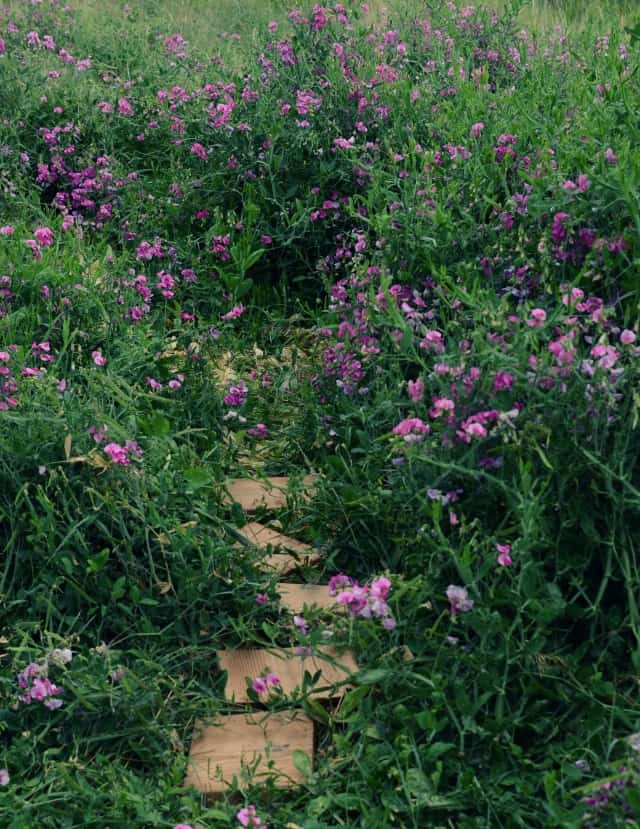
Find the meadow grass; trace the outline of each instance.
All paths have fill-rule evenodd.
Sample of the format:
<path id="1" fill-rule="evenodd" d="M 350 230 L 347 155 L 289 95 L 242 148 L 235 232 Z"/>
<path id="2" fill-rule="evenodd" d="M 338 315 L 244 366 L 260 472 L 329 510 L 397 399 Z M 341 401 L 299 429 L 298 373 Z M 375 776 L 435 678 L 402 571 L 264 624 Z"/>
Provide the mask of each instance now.
<path id="1" fill-rule="evenodd" d="M 253 806 L 269 829 L 640 826 L 637 678 L 640 669 L 637 536 L 640 529 L 639 430 L 640 92 L 633 4 L 519 4 L 492 10 L 405 2 L 307 6 L 291 17 L 285 2 L 86 2 L 71 10 L 58 3 L 12 3 L 0 12 L 0 679 L 0 825 L 15 829 L 161 829 L 249 825 Z M 268 781 L 231 781 L 228 794 L 212 803 L 182 785 L 195 722 L 231 713 L 214 651 L 242 646 L 317 648 L 327 642 L 353 649 L 361 669 L 335 711 L 308 695 L 252 697 L 261 712 L 296 705 L 315 720 L 315 760 L 296 755 L 305 783 L 285 792 Z M 296 579 L 333 584 L 348 612 L 287 615 L 255 549 L 237 544 L 246 515 L 223 497 L 230 478 L 292 474 L 291 499 L 276 516 L 257 516 L 322 552 Z M 310 471 L 321 476 L 311 500 L 303 497 L 300 481 Z"/>

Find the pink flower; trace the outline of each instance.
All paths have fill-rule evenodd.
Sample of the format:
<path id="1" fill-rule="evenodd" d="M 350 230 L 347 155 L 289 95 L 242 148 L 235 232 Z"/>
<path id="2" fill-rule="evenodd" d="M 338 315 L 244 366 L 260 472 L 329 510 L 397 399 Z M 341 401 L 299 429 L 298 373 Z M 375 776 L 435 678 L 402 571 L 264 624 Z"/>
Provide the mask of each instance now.
<path id="1" fill-rule="evenodd" d="M 7 768 L 0 768 L 0 786 L 7 786 L 10 781 L 10 777 Z"/>
<path id="2" fill-rule="evenodd" d="M 9 225 L 5 225 L 5 226 L 0 227 L 0 236 L 9 236 L 14 234 L 15 230 L 14 226 Z"/>
<path id="3" fill-rule="evenodd" d="M 129 458 L 125 448 L 116 443 L 109 443 L 104 447 L 104 451 L 111 459 L 113 463 L 121 465 L 129 465 Z"/>
<path id="4" fill-rule="evenodd" d="M 197 142 L 195 142 L 191 147 L 190 152 L 205 161 L 209 161 L 207 153 L 203 145 Z"/>
<path id="5" fill-rule="evenodd" d="M 409 396 L 413 403 L 418 402 L 422 400 L 424 396 L 425 385 L 423 380 L 419 378 L 415 381 L 409 380 L 407 385 L 408 389 Z"/>
<path id="6" fill-rule="evenodd" d="M 25 245 L 31 249 L 35 260 L 38 261 L 42 259 L 42 255 L 40 247 L 38 243 L 35 239 L 29 239 L 25 241 Z"/>
<path id="7" fill-rule="evenodd" d="M 495 544 L 496 548 L 499 554 L 497 558 L 498 563 L 502 566 L 507 567 L 511 566 L 513 563 L 511 556 L 510 557 L 511 546 L 507 544 Z"/>
<path id="8" fill-rule="evenodd" d="M 255 599 L 256 603 L 259 605 L 263 605 L 267 603 L 268 602 L 268 598 L 267 594 L 261 593 L 257 593 Z"/>
<path id="9" fill-rule="evenodd" d="M 94 364 L 101 367 L 107 365 L 107 360 L 102 354 L 101 350 L 99 349 L 92 352 L 91 354 Z"/>
<path id="10" fill-rule="evenodd" d="M 447 398 L 441 398 L 435 397 L 433 400 L 434 404 L 433 408 L 429 410 L 429 417 L 436 418 L 444 414 L 451 416 L 455 409 L 455 405 L 454 401 Z"/>
<path id="11" fill-rule="evenodd" d="M 372 581 L 370 591 L 372 598 L 386 600 L 389 594 L 391 587 L 391 583 L 389 579 L 385 577 L 380 577 Z"/>
<path id="12" fill-rule="evenodd" d="M 615 154 L 613 150 L 609 147 L 604 151 L 603 156 L 607 162 L 613 166 L 617 165 L 617 159 Z"/>
<path id="13" fill-rule="evenodd" d="M 280 685 L 280 678 L 276 674 L 272 673 L 268 673 L 266 677 L 267 687 L 276 687 Z"/>
<path id="14" fill-rule="evenodd" d="M 221 317 L 222 321 L 227 321 L 238 318 L 246 311 L 245 306 L 241 304 L 235 306 L 228 312 Z"/>
<path id="15" fill-rule="evenodd" d="M 527 322 L 528 327 L 541 327 L 545 322 L 547 318 L 546 310 L 539 308 L 533 308 L 530 313 L 530 318 Z"/>
<path id="16" fill-rule="evenodd" d="M 636 335 L 632 330 L 626 329 L 621 332 L 620 337 L 620 341 L 625 345 L 634 343 L 636 339 Z"/>
<path id="17" fill-rule="evenodd" d="M 236 814 L 236 818 L 242 827 L 247 827 L 250 829 L 266 829 L 266 826 L 262 822 L 262 820 L 258 817 L 255 806 L 250 805 L 247 807 L 242 809 Z"/>
<path id="18" fill-rule="evenodd" d="M 466 588 L 454 585 L 449 585 L 446 592 L 447 597 L 450 602 L 451 615 L 455 617 L 458 613 L 470 611 L 473 608 L 474 604 L 473 600 L 469 599 L 468 592 Z"/>
<path id="19" fill-rule="evenodd" d="M 303 616 L 297 614 L 293 616 L 293 622 L 295 627 L 299 630 L 302 635 L 306 635 L 308 631 L 308 626 Z"/>
<path id="20" fill-rule="evenodd" d="M 252 688 L 256 694 L 260 695 L 264 694 L 267 690 L 267 684 L 265 680 L 261 677 L 255 677 L 252 682 Z M 247 823 L 243 825 L 248 825 Z"/>
<path id="21" fill-rule="evenodd" d="M 46 227 L 40 227 L 35 230 L 34 235 L 39 244 L 43 247 L 51 246 L 54 242 L 54 237 L 53 233 L 50 228 Z"/>
<path id="22" fill-rule="evenodd" d="M 409 418 L 401 421 L 393 428 L 393 434 L 401 436 L 405 443 L 412 443 L 421 441 L 424 435 L 429 433 L 430 429 L 429 425 L 424 423 L 420 418 Z"/>
<path id="23" fill-rule="evenodd" d="M 485 126 L 483 122 L 478 122 L 473 124 L 470 130 L 470 134 L 472 138 L 477 138 L 481 135 L 483 131 Z"/>

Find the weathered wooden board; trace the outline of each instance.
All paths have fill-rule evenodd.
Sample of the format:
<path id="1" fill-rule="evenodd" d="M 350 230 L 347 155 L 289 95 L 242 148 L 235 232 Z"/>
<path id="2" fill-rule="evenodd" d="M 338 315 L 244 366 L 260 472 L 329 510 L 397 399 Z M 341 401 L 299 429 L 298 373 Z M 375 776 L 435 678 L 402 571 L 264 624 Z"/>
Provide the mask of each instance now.
<path id="1" fill-rule="evenodd" d="M 292 647 L 272 651 L 260 649 L 249 649 L 227 650 L 217 652 L 220 668 L 228 673 L 225 689 L 226 700 L 241 703 L 249 702 L 246 677 L 252 679 L 263 676 L 270 672 L 276 674 L 280 681 L 280 687 L 286 696 L 302 687 L 305 671 L 313 675 L 320 670 L 321 675 L 312 692 L 313 696 L 320 698 L 330 698 L 343 695 L 345 686 L 333 688 L 336 683 L 342 683 L 353 673 L 359 669 L 351 652 L 347 651 L 340 654 L 332 647 L 326 646 L 316 650 L 318 655 L 308 656 L 299 655 L 298 648 Z M 329 661 L 326 657 L 336 662 Z"/>
<path id="2" fill-rule="evenodd" d="M 250 522 L 237 531 L 252 544 L 262 550 L 266 550 L 268 554 L 261 560 L 258 566 L 262 569 L 284 575 L 301 566 L 307 566 L 318 561 L 321 557 L 317 550 L 310 545 L 289 537 L 257 522 Z"/>
<path id="3" fill-rule="evenodd" d="M 224 500 L 227 504 L 234 502 L 238 503 L 245 511 L 250 513 L 262 508 L 269 510 L 281 509 L 286 506 L 290 478 L 286 476 L 277 476 L 259 480 L 255 480 L 248 478 L 241 478 L 230 481 L 226 486 L 227 494 Z M 310 489 L 317 480 L 317 475 L 308 475 L 303 478 L 303 484 L 308 495 Z"/>
<path id="4" fill-rule="evenodd" d="M 281 605 L 293 613 L 301 613 L 305 606 L 313 606 L 323 609 L 331 609 L 335 611 L 344 610 L 344 605 L 338 605 L 334 597 L 329 594 L 328 584 L 299 584 L 280 582 L 275 586 L 280 598 Z"/>
<path id="5" fill-rule="evenodd" d="M 240 786 L 250 780 L 255 784 L 264 781 L 266 776 L 275 775 L 274 784 L 281 788 L 291 787 L 303 781 L 303 777 L 293 764 L 293 750 L 300 749 L 313 757 L 313 723 L 307 716 L 298 711 L 291 710 L 268 715 L 260 714 L 235 714 L 223 716 L 216 724 L 197 723 L 189 755 L 185 784 L 194 786 L 204 794 L 220 793 L 228 789 L 233 777 L 237 777 Z"/>

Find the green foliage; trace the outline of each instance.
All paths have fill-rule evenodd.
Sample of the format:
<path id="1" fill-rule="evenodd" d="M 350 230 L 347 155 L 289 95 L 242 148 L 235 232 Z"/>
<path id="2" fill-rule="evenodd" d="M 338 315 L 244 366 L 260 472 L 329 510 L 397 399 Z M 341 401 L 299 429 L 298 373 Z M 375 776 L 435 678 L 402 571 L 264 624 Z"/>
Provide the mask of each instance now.
<path id="1" fill-rule="evenodd" d="M 362 667 L 332 714 L 304 689 L 294 700 L 317 722 L 317 757 L 294 753 L 304 783 L 292 791 L 253 785 L 249 793 L 269 827 L 563 827 L 635 825 L 640 819 L 637 748 L 640 617 L 637 535 L 640 530 L 638 287 L 640 193 L 637 21 L 621 3 L 618 26 L 572 4 L 512 4 L 503 16 L 436 3 L 317 7 L 289 15 L 286 3 L 227 4 L 142 2 L 131 8 L 108 4 L 12 4 L 0 13 L 0 764 L 11 780 L 0 788 L 0 824 L 7 827 L 167 829 L 184 822 L 206 829 L 230 825 L 238 808 L 236 793 L 209 805 L 182 784 L 195 721 L 228 713 L 214 650 L 240 646 L 349 645 Z M 296 627 L 276 599 L 276 576 L 266 575 L 236 531 L 246 518 L 224 500 L 224 485 L 232 476 L 293 474 L 290 504 L 277 516 L 282 530 L 319 547 L 323 561 L 298 575 L 317 582 L 342 572 L 364 584 L 385 572 L 393 584 L 382 619 L 310 610 Z M 29 669 L 62 689 L 43 700 L 23 700 Z M 321 472 L 313 498 L 303 499 L 300 478 L 308 471 Z M 276 692 L 267 704 L 274 711 L 291 704 Z"/>

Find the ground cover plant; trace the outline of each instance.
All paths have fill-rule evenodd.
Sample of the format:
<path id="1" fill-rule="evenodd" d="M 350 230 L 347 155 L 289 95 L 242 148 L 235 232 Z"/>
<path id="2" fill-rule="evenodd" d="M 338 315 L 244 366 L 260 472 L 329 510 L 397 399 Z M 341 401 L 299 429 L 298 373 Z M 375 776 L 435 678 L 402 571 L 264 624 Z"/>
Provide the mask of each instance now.
<path id="1" fill-rule="evenodd" d="M 447 4 L 262 5 L 250 22 L 234 9 L 241 33 L 219 21 L 209 43 L 201 5 L 191 19 L 170 3 L 72 7 L 44 0 L 0 9 L 0 819 L 10 829 L 220 827 L 563 827 L 640 825 L 639 619 L 637 538 L 640 527 L 638 262 L 640 255 L 638 27 L 632 18 L 583 14 L 575 26 L 525 26 L 530 9 Z M 307 782 L 285 793 L 268 783 L 209 803 L 182 784 L 195 720 L 229 711 L 213 652 L 223 647 L 296 644 L 313 650 L 327 640 L 352 647 L 362 668 L 333 716 L 310 697 L 299 701 L 320 726 L 315 763 L 298 757 Z M 308 471 L 320 474 L 313 498 L 295 497 L 279 517 L 282 529 L 321 548 L 324 558 L 303 572 L 308 581 L 329 581 L 351 614 L 290 619 L 277 604 L 275 581 L 256 568 L 256 552 L 236 545 L 243 515 L 224 501 L 224 483 L 235 476 L 291 473 L 297 494 Z M 273 711 L 286 705 L 268 679 L 256 676 L 251 693 Z"/>

